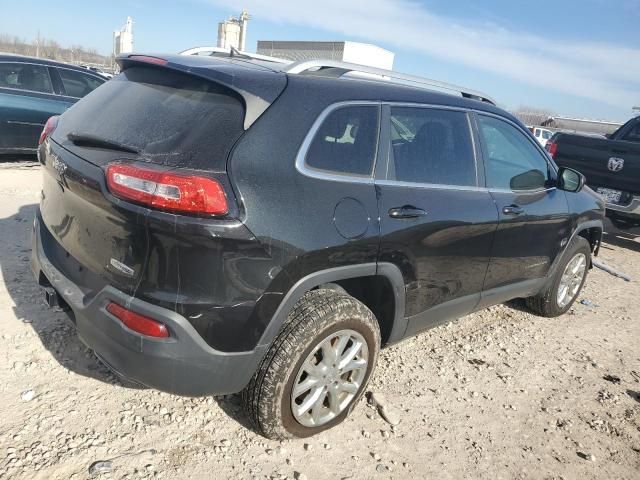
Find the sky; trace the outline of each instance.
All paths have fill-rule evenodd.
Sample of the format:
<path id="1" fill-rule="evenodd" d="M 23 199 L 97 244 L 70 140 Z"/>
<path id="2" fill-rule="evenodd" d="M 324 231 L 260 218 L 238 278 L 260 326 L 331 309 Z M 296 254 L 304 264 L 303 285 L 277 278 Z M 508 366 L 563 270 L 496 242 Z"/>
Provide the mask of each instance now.
<path id="1" fill-rule="evenodd" d="M 55 1 L 35 0 L 0 0 L 0 32 L 31 40 L 38 34 L 66 46 L 79 44 L 109 55 L 112 47 L 112 32 L 124 24 L 128 15 L 134 19 L 134 50 L 142 52 L 177 52 L 194 46 L 215 45 L 218 22 L 231 15 L 238 15 L 243 7 L 253 15 L 248 27 L 247 51 L 255 51 L 257 40 L 349 40 L 371 43 L 395 52 L 394 70 L 457 84 L 485 92 L 505 108 L 514 109 L 524 106 L 546 109 L 558 115 L 625 121 L 633 115 L 632 106 L 640 106 L 640 0 L 346 0 L 305 1 L 301 0 L 114 0 Z"/>

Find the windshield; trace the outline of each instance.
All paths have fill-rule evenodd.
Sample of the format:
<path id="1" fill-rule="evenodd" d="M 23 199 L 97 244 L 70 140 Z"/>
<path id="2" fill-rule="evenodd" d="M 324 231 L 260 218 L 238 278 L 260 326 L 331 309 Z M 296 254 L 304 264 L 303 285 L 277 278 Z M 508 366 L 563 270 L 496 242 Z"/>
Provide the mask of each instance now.
<path id="1" fill-rule="evenodd" d="M 243 131 L 244 109 L 242 99 L 225 87 L 191 76 L 169 70 L 149 67 L 131 67 L 114 79 L 106 83 L 76 104 L 62 116 L 53 140 L 68 138 L 90 138 L 94 144 L 100 142 L 127 147 L 149 161 L 170 165 L 187 166 L 191 168 L 210 168 L 217 165 L 223 167 L 230 149 Z"/>

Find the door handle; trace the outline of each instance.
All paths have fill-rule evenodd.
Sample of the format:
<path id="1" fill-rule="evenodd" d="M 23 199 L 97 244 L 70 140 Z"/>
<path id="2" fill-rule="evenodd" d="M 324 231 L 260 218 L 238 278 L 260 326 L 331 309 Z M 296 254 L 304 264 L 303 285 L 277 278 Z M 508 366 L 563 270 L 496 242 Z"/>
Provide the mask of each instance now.
<path id="1" fill-rule="evenodd" d="M 427 215 L 427 212 L 424 210 L 410 205 L 406 205 L 401 207 L 396 207 L 389 209 L 388 213 L 391 218 L 400 219 L 407 219 L 416 218 Z"/>
<path id="2" fill-rule="evenodd" d="M 516 216 L 525 213 L 524 209 L 517 205 L 513 204 L 514 205 L 510 205 L 503 207 L 503 210 L 502 210 L 505 215 L 514 215 Z"/>

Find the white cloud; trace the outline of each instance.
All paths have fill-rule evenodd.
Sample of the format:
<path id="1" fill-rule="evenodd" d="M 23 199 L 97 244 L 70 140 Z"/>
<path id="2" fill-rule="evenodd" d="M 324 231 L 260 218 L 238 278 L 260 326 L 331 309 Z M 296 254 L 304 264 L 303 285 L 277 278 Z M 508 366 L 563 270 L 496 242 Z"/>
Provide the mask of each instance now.
<path id="1" fill-rule="evenodd" d="M 358 38 L 373 42 L 383 42 L 398 49 L 410 50 L 514 79 L 521 83 L 607 103 L 628 110 L 632 104 L 640 103 L 640 49 L 611 44 L 582 42 L 557 38 L 540 37 L 533 34 L 505 29 L 495 24 L 462 22 L 430 13 L 423 5 L 411 0 L 324 0 L 320 2 L 306 2 L 302 0 L 243 0 L 243 5 L 257 18 L 280 24 L 292 24 L 320 29 L 337 34 L 342 38 Z M 237 0 L 208 0 L 232 11 L 237 10 Z M 499 92 L 486 92 L 499 99 Z"/>

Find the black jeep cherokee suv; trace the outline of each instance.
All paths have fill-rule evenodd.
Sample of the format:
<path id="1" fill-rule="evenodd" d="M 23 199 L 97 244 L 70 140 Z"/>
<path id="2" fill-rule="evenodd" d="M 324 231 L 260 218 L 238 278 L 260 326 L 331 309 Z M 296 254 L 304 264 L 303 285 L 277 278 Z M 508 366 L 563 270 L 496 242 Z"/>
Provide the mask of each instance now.
<path id="1" fill-rule="evenodd" d="M 44 170 L 41 203 L 34 223 L 32 267 L 51 304 L 68 307 L 80 337 L 111 369 L 139 383 L 173 393 L 192 396 L 241 392 L 248 415 L 262 434 L 272 438 L 309 436 L 342 422 L 360 398 L 373 371 L 380 347 L 474 311 L 521 296 L 539 315 L 556 316 L 566 312 L 578 295 L 601 239 L 604 205 L 574 170 L 558 169 L 523 125 L 480 95 L 439 93 L 418 83 L 412 87 L 371 75 L 358 79 L 347 65 L 271 65 L 247 59 L 131 55 L 118 58 L 122 72 L 45 126 L 38 154 Z"/>

